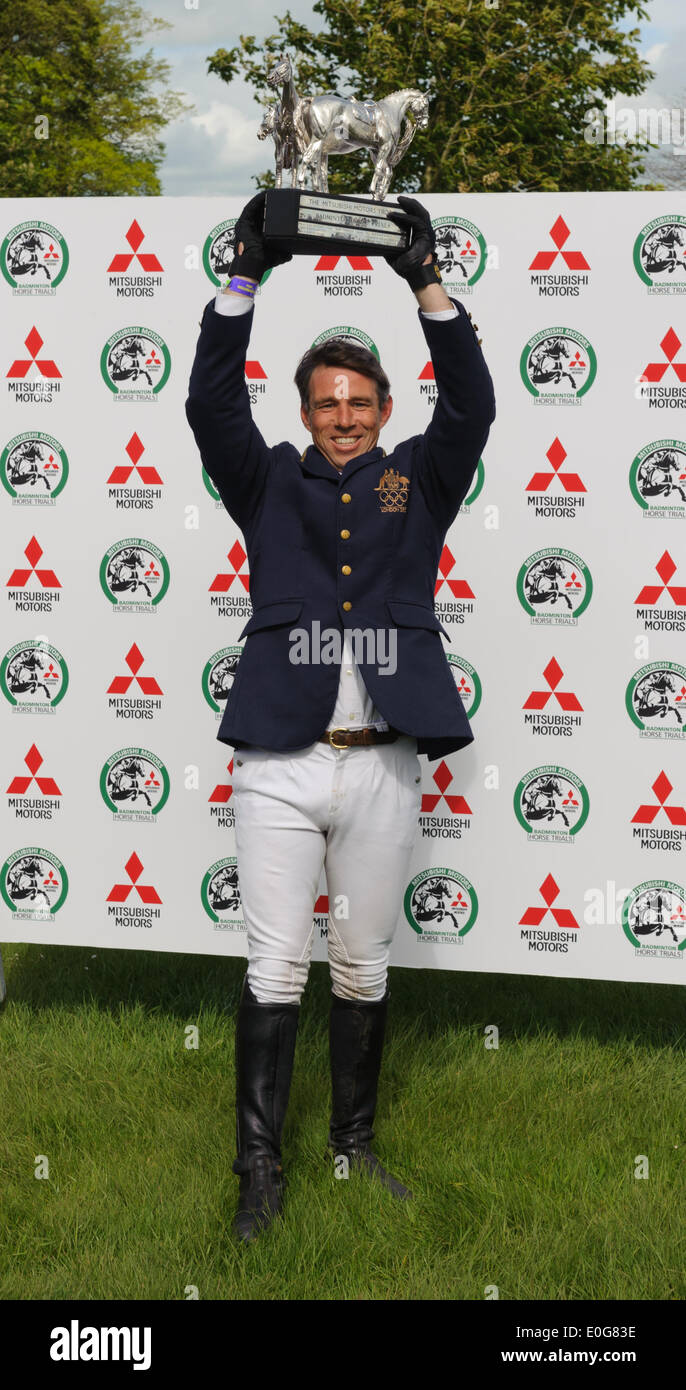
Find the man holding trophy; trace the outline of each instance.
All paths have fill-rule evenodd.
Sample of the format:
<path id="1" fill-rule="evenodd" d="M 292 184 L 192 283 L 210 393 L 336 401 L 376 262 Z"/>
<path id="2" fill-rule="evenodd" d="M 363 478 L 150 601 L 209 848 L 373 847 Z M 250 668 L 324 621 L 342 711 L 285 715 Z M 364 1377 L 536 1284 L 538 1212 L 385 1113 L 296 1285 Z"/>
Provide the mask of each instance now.
<path id="1" fill-rule="evenodd" d="M 465 746 L 473 737 L 443 649 L 432 597 L 443 540 L 467 492 L 495 415 L 493 386 L 469 314 L 441 288 L 430 215 L 415 199 L 400 197 L 392 209 L 359 199 L 360 216 L 349 217 L 353 250 L 383 255 L 397 275 L 414 292 L 421 326 L 433 361 L 439 394 L 429 428 L 387 453 L 376 442 L 393 409 L 389 382 L 376 357 L 358 344 L 336 337 L 305 353 L 296 371 L 301 420 L 313 440 L 303 452 L 288 442 L 269 448 L 252 419 L 244 370 L 258 284 L 267 268 L 284 264 L 300 246 L 270 234 L 270 201 L 303 198 L 310 235 L 317 232 L 317 197 L 340 237 L 344 218 L 330 196 L 275 190 L 252 198 L 238 220 L 229 282 L 205 308 L 185 408 L 205 467 L 245 539 L 251 575 L 252 617 L 244 630 L 246 643 L 217 737 L 234 747 L 234 801 L 239 888 L 248 934 L 248 962 L 236 1025 L 236 1173 L 241 1177 L 235 1232 L 242 1241 L 253 1240 L 283 1208 L 281 1137 L 290 1088 L 300 1002 L 309 971 L 314 906 L 323 867 L 329 896 L 328 952 L 332 983 L 329 1039 L 332 1093 L 329 1145 L 339 1176 L 360 1167 L 402 1199 L 412 1194 L 380 1164 L 371 1145 L 389 996 L 387 970 L 421 804 L 419 753 L 435 759 Z M 294 660 L 297 639 L 325 630 L 340 638 L 338 662 Z"/>

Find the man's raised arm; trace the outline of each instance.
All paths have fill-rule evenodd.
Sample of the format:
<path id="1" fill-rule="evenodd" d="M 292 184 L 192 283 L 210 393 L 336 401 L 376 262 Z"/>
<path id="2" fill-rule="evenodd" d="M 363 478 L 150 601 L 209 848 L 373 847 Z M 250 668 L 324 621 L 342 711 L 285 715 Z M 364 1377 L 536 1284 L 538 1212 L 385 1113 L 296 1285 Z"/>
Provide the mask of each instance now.
<path id="1" fill-rule="evenodd" d="M 205 469 L 214 482 L 229 513 L 244 531 L 255 511 L 263 491 L 271 463 L 271 452 L 252 418 L 248 391 L 245 381 L 245 361 L 254 315 L 253 297 L 265 269 L 291 258 L 267 251 L 261 236 L 264 200 L 264 192 L 249 201 L 237 221 L 235 232 L 236 253 L 229 269 L 231 280 L 223 295 L 205 306 L 185 406 L 187 418 L 195 437 Z"/>
<path id="2" fill-rule="evenodd" d="M 433 363 L 438 393 L 431 422 L 423 437 L 419 480 L 430 507 L 448 526 L 454 519 L 468 491 L 495 416 L 495 399 L 492 380 L 469 315 L 460 302 L 449 298 L 440 282 L 435 246 L 435 235 L 428 212 L 417 201 L 400 195 L 398 201 L 402 210 L 394 220 L 407 220 L 413 232 L 410 250 L 386 258 L 396 272 L 406 279 L 415 294 L 419 307 L 419 318 Z"/>

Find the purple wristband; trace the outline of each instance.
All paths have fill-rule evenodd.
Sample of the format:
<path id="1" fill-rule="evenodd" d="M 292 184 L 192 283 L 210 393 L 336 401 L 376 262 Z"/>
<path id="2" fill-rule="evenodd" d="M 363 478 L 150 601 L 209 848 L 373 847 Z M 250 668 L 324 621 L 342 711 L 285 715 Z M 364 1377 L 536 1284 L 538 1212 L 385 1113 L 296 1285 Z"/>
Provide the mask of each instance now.
<path id="1" fill-rule="evenodd" d="M 238 276 L 233 276 L 230 280 L 225 288 L 249 298 L 254 298 L 257 288 L 257 283 L 253 280 Z"/>

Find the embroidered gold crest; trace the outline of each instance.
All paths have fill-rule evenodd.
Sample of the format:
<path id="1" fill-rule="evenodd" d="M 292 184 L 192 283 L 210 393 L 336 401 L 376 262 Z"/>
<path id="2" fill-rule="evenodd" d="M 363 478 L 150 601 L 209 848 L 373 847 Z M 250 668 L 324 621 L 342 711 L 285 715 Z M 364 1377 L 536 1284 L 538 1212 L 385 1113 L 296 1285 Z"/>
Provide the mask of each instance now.
<path id="1" fill-rule="evenodd" d="M 379 492 L 380 508 L 381 512 L 406 512 L 410 481 L 407 477 L 392 469 L 387 469 L 382 476 L 377 486 L 374 490 Z"/>

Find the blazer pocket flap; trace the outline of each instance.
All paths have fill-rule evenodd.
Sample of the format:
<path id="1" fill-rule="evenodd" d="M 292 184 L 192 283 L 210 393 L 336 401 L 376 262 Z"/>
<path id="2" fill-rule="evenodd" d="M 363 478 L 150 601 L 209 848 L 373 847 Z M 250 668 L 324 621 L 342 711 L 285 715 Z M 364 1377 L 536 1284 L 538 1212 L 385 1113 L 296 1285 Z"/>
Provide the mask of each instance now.
<path id="1" fill-rule="evenodd" d="M 294 599 L 266 604 L 255 609 L 252 616 L 239 635 L 240 640 L 256 631 L 286 624 L 294 621 L 300 616 L 303 606 L 304 600 Z"/>
<path id="2" fill-rule="evenodd" d="M 402 627 L 417 627 L 441 632 L 444 636 L 449 637 L 449 635 L 441 625 L 433 609 L 413 602 L 390 599 L 386 599 L 386 605 L 395 624 Z"/>

